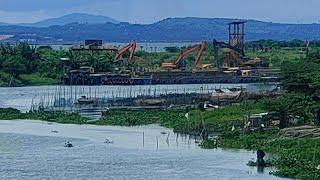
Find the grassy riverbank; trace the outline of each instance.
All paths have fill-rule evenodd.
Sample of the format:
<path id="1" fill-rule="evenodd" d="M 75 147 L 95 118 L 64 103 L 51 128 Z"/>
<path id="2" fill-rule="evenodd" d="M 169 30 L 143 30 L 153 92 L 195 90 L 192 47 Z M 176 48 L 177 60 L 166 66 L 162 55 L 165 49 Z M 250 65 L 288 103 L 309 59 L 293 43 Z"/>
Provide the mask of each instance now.
<path id="1" fill-rule="evenodd" d="M 59 84 L 59 81 L 56 79 L 51 78 L 42 76 L 43 75 L 35 74 L 21 74 L 19 77 L 23 85 L 31 86 L 35 86 L 50 85 L 55 85 Z"/>
<path id="2" fill-rule="evenodd" d="M 98 125 L 109 125 L 130 126 L 145 125 L 157 123 L 162 125 L 166 127 L 170 127 L 172 128 L 176 126 L 176 122 L 180 122 L 184 120 L 185 118 L 185 110 L 180 110 L 177 109 L 173 110 L 138 110 L 120 111 L 122 110 L 111 111 L 104 117 L 99 121 L 95 123 Z"/>
<path id="3" fill-rule="evenodd" d="M 74 113 L 51 112 L 31 112 L 23 113 L 18 110 L 10 108 L 6 108 L 4 109 L 0 109 L 0 120 L 7 120 L 26 119 L 41 120 L 50 122 L 54 122 L 68 124 L 86 124 L 88 119 L 83 117 L 78 114 Z"/>
<path id="4" fill-rule="evenodd" d="M 35 86 L 50 85 L 54 85 L 59 84 L 59 81 L 56 79 L 51 78 L 40 75 L 35 73 L 36 74 L 22 74 L 15 78 L 10 75 L 10 74 L 3 72 L 0 71 L 0 87 L 7 87 L 11 86 L 11 87 L 30 86 Z"/>

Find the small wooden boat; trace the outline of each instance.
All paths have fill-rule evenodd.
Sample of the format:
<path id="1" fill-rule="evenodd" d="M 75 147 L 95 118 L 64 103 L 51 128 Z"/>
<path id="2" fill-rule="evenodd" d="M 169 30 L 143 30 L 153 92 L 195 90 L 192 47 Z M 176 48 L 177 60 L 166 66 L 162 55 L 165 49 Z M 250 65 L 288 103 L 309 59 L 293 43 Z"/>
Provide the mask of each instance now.
<path id="1" fill-rule="evenodd" d="M 65 147 L 71 148 L 72 146 L 73 148 L 73 144 L 69 143 L 71 142 L 66 142 L 68 143 L 65 143 Z"/>
<path id="2" fill-rule="evenodd" d="M 113 140 L 105 139 L 104 143 L 109 144 L 113 144 L 115 142 L 111 141 Z"/>

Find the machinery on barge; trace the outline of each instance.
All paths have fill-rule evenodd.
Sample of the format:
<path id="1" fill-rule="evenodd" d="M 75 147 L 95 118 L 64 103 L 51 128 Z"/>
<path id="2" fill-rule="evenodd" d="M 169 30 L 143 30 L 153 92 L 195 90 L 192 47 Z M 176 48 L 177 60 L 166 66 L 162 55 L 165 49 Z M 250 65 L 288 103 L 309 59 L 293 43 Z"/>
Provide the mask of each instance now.
<path id="1" fill-rule="evenodd" d="M 137 46 L 137 42 L 135 40 L 120 48 L 115 48 L 115 46 L 104 46 L 100 40 L 87 40 L 85 46 L 81 46 L 71 49 L 71 51 L 92 51 L 92 53 L 96 51 L 116 51 L 114 61 L 116 72 L 100 73 L 95 72 L 94 68 L 89 66 L 83 66 L 76 70 L 71 70 L 67 72 L 63 78 L 64 85 L 143 85 L 166 84 L 200 84 L 223 83 L 247 83 L 274 82 L 278 82 L 279 69 L 270 68 L 268 61 L 262 58 L 247 59 L 245 56 L 244 45 L 244 35 L 245 37 L 244 26 L 245 22 L 240 21 L 229 23 L 229 43 L 213 40 L 211 53 L 214 54 L 215 62 L 201 64 L 200 62 L 206 48 L 207 42 L 203 41 L 197 44 L 192 45 L 181 50 L 175 61 L 170 60 L 166 60 L 159 65 L 160 69 L 131 68 L 130 63 L 134 62 L 134 57 Z M 187 64 L 184 58 L 188 55 L 190 56 L 196 51 L 195 57 L 193 60 L 194 64 L 191 68 L 187 68 Z M 123 59 L 125 53 L 128 59 Z"/>

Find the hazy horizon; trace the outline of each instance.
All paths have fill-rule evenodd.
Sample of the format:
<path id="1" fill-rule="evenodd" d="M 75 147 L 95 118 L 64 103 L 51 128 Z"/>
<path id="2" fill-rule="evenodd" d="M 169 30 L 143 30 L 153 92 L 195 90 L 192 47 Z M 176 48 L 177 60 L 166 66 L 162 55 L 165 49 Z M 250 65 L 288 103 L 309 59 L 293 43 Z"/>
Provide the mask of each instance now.
<path id="1" fill-rule="evenodd" d="M 317 8 L 320 7 L 320 1 L 314 0 L 309 0 L 307 4 L 302 0 L 272 0 L 266 1 L 246 0 L 245 2 L 240 0 L 227 0 L 223 1 L 217 0 L 204 0 L 197 2 L 190 0 L 161 0 L 163 1 L 155 0 L 67 0 L 28 0 L 28 3 L 21 4 L 21 0 L 0 0 L 2 6 L 0 8 L 0 22 L 15 24 L 18 23 L 33 23 L 50 18 L 54 18 L 73 13 L 84 13 L 107 16 L 123 22 L 138 23 L 144 24 L 153 23 L 169 17 L 192 17 L 215 18 L 226 18 L 249 19 L 279 23 L 320 23 L 320 13 Z"/>

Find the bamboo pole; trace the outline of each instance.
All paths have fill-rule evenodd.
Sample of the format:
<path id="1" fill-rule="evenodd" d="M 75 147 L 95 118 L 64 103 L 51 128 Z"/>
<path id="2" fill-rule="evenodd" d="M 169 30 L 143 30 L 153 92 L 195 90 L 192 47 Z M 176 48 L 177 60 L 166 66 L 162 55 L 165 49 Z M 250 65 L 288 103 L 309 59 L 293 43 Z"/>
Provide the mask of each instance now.
<path id="1" fill-rule="evenodd" d="M 143 131 L 142 136 L 142 138 L 143 148 L 145 144 L 145 133 Z"/>
<path id="2" fill-rule="evenodd" d="M 158 136 L 156 137 L 157 147 L 157 151 L 159 149 Z"/>

